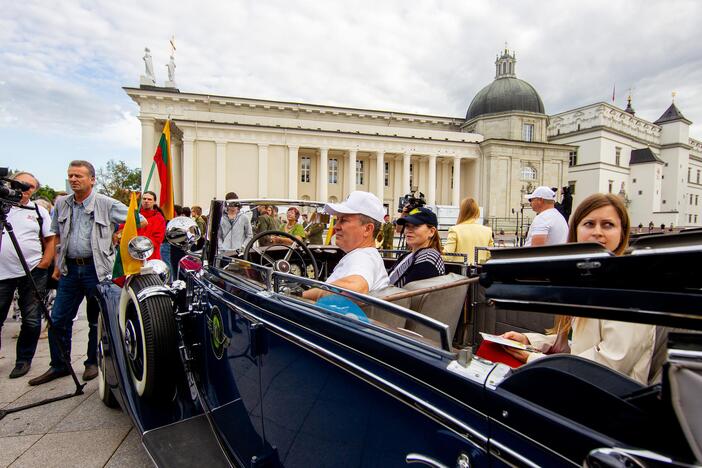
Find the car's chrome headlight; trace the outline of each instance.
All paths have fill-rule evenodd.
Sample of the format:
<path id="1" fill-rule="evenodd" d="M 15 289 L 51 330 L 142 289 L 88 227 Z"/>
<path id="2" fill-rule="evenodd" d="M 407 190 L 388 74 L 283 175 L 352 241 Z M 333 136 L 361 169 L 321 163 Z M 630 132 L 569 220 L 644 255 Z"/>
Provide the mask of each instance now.
<path id="1" fill-rule="evenodd" d="M 179 216 L 168 222 L 166 233 L 166 239 L 168 243 L 186 250 L 201 238 L 201 233 L 196 223 L 193 219 L 183 216 Z"/>
<path id="2" fill-rule="evenodd" d="M 133 259 L 143 261 L 149 258 L 152 254 L 154 250 L 154 246 L 152 242 L 148 237 L 142 236 L 136 236 L 129 241 L 128 246 L 128 250 L 129 254 Z"/>
<path id="3" fill-rule="evenodd" d="M 147 261 L 145 265 L 147 268 L 151 268 L 154 273 L 158 274 L 161 279 L 164 283 L 168 282 L 170 278 L 170 269 L 168 265 L 163 261 L 159 259 L 153 259 Z"/>

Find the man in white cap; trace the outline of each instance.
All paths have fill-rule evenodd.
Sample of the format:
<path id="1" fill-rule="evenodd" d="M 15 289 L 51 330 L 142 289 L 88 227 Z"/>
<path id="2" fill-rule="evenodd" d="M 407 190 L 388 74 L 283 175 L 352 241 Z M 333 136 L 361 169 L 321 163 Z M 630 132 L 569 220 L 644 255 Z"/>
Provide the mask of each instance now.
<path id="1" fill-rule="evenodd" d="M 529 228 L 526 241 L 524 245 L 529 246 L 552 245 L 566 243 L 568 236 L 568 226 L 562 215 L 555 208 L 555 194 L 553 190 L 545 186 L 539 186 L 531 194 L 525 195 L 531 207 L 537 214 Z"/>
<path id="2" fill-rule="evenodd" d="M 337 219 L 334 225 L 334 233 L 336 237 L 336 243 L 346 254 L 334 269 L 331 275 L 325 281 L 330 284 L 361 293 L 367 293 L 389 286 L 389 280 L 382 259 L 375 246 L 375 238 L 379 230 L 385 214 L 381 201 L 374 195 L 368 192 L 354 190 L 344 202 L 326 204 L 324 210 L 327 214 L 336 215 Z M 303 297 L 315 300 L 324 295 L 324 291 L 315 288 L 304 292 Z"/>

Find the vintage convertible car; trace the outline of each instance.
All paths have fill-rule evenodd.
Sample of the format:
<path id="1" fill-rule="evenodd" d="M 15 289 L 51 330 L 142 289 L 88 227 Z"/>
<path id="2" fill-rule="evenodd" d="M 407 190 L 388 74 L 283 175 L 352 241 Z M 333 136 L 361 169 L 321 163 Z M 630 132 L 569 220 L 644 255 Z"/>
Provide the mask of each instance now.
<path id="1" fill-rule="evenodd" d="M 184 257 L 171 281 L 148 268 L 120 288 L 111 283 L 100 284 L 99 391 L 103 403 L 126 410 L 141 433 L 144 445 L 158 466 L 276 466 L 297 467 L 346 466 L 401 466 L 415 462 L 433 467 L 506 466 L 687 466 L 702 463 L 702 408 L 702 340 L 694 333 L 669 333 L 670 329 L 702 330 L 702 275 L 702 235 L 698 233 L 643 239 L 625 257 L 615 257 L 598 246 L 578 244 L 564 246 L 493 250 L 491 261 L 466 276 L 457 273 L 364 296 L 321 283 L 342 255 L 334 246 L 308 246 L 281 232 L 256 235 L 242 252 L 219 252 L 217 242 L 224 202 L 212 202 L 207 241 L 201 253 Z M 474 356 L 464 329 L 479 326 L 478 316 L 496 308 L 525 314 L 546 312 L 656 324 L 659 329 L 660 382 L 645 386 L 594 362 L 570 355 L 553 355 L 517 368 Z M 169 225 L 168 236 L 174 244 L 185 248 L 197 238 L 195 224 L 179 217 Z M 299 297 L 300 290 L 312 287 L 324 288 L 331 293 L 315 304 Z M 289 201 L 242 201 L 242 206 Z M 313 207 L 314 203 L 300 201 L 297 206 Z"/>

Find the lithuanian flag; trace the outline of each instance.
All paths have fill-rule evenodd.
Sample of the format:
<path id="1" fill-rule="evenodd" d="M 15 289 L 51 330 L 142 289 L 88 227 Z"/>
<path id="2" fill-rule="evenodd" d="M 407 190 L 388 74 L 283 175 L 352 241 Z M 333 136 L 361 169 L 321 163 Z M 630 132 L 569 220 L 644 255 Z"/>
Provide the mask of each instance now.
<path id="1" fill-rule="evenodd" d="M 171 144 L 170 131 L 170 121 L 166 120 L 160 140 L 153 159 L 157 167 L 161 186 L 160 193 L 159 205 L 162 210 L 167 221 L 174 217 L 173 181 L 173 168 L 170 148 Z"/>
<path id="2" fill-rule="evenodd" d="M 128 248 L 129 241 L 133 238 L 137 236 L 137 229 L 139 225 L 139 213 L 137 208 L 138 202 L 138 196 L 136 192 L 132 192 L 130 198 L 130 202 L 126 221 L 122 233 L 120 244 L 117 250 L 112 275 L 113 281 L 122 287 L 126 275 L 139 273 L 143 262 L 134 259 L 129 255 Z"/>

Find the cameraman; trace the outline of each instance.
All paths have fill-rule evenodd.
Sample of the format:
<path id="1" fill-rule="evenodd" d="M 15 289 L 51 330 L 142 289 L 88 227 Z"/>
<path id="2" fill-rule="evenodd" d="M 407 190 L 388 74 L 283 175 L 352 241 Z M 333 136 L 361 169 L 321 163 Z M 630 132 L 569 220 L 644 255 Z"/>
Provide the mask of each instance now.
<path id="1" fill-rule="evenodd" d="M 15 378 L 25 375 L 30 369 L 41 331 L 41 310 L 30 281 L 23 269 L 19 258 L 8 235 L 3 232 L 2 245 L 0 249 L 0 331 L 7 316 L 16 288 L 18 292 L 22 323 L 16 347 L 16 357 L 15 366 L 8 377 Z M 51 219 L 47 209 L 30 201 L 30 197 L 40 186 L 39 181 L 29 172 L 20 172 L 13 176 L 14 180 L 24 183 L 29 186 L 29 190 L 23 191 L 19 207 L 12 206 L 8 215 L 8 220 L 12 225 L 22 252 L 38 290 L 44 295 L 48 275 L 47 270 L 53 259 L 55 248 L 55 235 L 50 231 Z"/>

